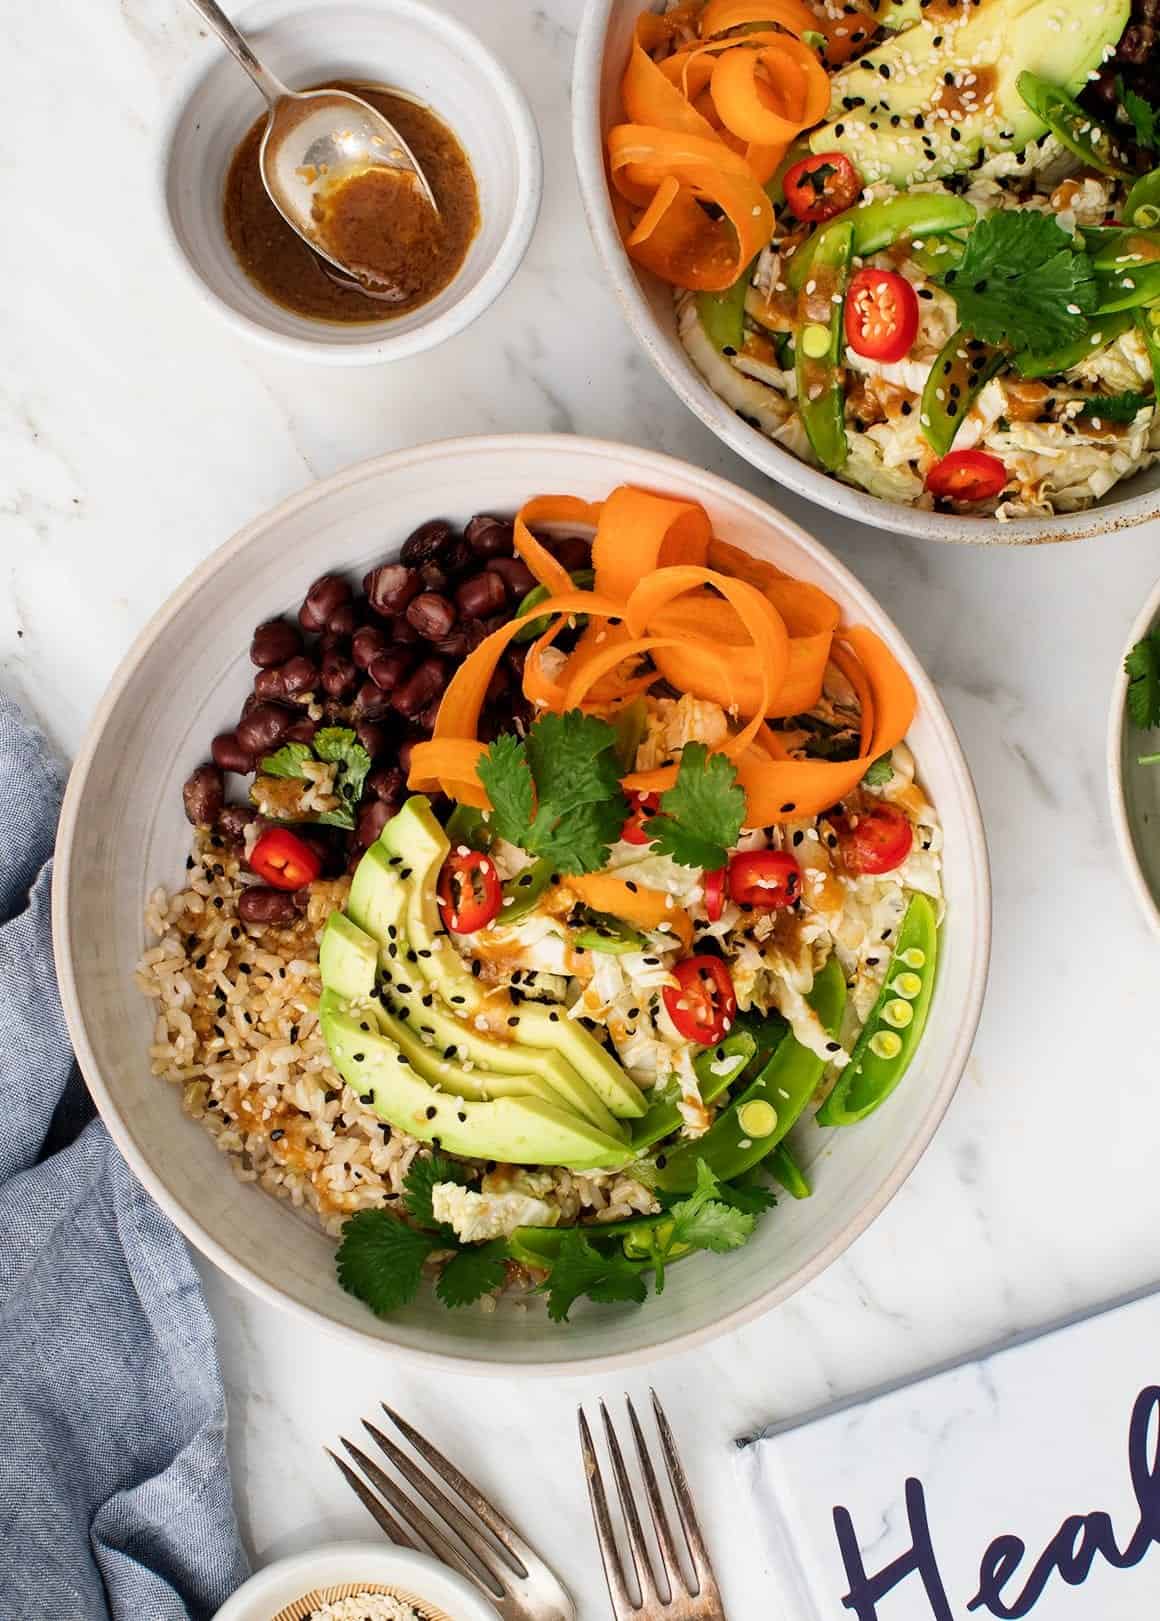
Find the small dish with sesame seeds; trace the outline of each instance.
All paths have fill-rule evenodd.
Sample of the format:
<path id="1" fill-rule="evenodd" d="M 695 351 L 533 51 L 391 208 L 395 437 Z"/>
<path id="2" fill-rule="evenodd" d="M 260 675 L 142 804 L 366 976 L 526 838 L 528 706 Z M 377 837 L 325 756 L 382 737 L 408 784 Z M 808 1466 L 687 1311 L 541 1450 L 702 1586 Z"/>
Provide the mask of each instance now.
<path id="1" fill-rule="evenodd" d="M 1160 512 L 1160 127 L 1158 32 L 1134 11 L 1144 0 L 767 0 L 674 0 L 657 12 L 634 0 L 592 0 L 578 47 L 574 90 L 577 160 L 591 227 L 634 329 L 671 384 L 717 432 L 758 467 L 843 514 L 935 538 L 1012 541 L 1063 538 L 1139 521 Z"/>

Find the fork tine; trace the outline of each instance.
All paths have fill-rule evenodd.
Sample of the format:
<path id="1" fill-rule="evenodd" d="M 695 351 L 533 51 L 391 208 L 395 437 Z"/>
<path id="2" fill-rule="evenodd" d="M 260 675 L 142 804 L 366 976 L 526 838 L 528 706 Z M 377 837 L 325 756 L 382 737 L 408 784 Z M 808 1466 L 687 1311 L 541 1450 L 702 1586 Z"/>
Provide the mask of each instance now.
<path id="1" fill-rule="evenodd" d="M 703 1538 L 685 1473 L 670 1426 L 655 1390 L 650 1393 L 667 1470 L 693 1566 L 698 1579 L 700 1592 L 717 1593 L 717 1585 L 707 1550 Z"/>
<path id="2" fill-rule="evenodd" d="M 341 1437 L 342 1443 L 377 1490 L 383 1494 L 418 1540 L 438 1559 L 452 1566 L 492 1599 L 502 1596 L 502 1590 L 491 1586 L 425 1514 L 377 1464 L 345 1437 Z"/>
<path id="3" fill-rule="evenodd" d="M 629 1550 L 632 1560 L 642 1607 L 659 1602 L 659 1595 L 644 1538 L 641 1522 L 617 1437 L 605 1404 L 602 1399 L 600 1408 L 618 1496 L 626 1524 Z"/>
<path id="4" fill-rule="evenodd" d="M 371 1490 L 347 1463 L 328 1448 L 324 1449 L 343 1475 L 348 1484 L 391 1541 L 402 1547 L 415 1548 L 414 1540 L 406 1534 L 402 1527 L 383 1506 Z"/>
<path id="5" fill-rule="evenodd" d="M 536 1563 L 538 1556 L 515 1529 L 469 1479 L 431 1443 L 387 1404 L 381 1403 L 382 1408 L 396 1428 L 428 1464 L 466 1503 L 521 1567 Z M 520 1577 L 527 1576 L 527 1568 L 520 1568 Z"/>
<path id="6" fill-rule="evenodd" d="M 667 1514 L 653 1465 L 631 1397 L 626 1397 L 626 1404 L 649 1506 L 651 1518 L 668 1582 L 670 1601 L 679 1595 L 689 1596 L 688 1589 L 680 1564 Z"/>
<path id="7" fill-rule="evenodd" d="M 464 1515 L 456 1504 L 428 1478 L 420 1468 L 388 1437 L 364 1418 L 363 1426 L 394 1466 L 445 1522 L 457 1531 L 486 1572 L 498 1585 L 502 1585 L 502 1578 L 496 1566 L 503 1553 L 482 1536 L 476 1526 Z M 520 1564 L 515 1573 L 522 1579 L 528 1575 L 527 1569 Z M 513 1570 L 518 1562 L 510 1561 Z"/>
<path id="8" fill-rule="evenodd" d="M 582 1455 L 597 1539 L 610 1597 L 617 1621 L 627 1621 L 628 1616 L 639 1614 L 637 1606 L 631 1601 L 626 1588 L 617 1550 L 599 1465 L 585 1413 L 582 1407 L 578 1411 L 579 1430 Z"/>

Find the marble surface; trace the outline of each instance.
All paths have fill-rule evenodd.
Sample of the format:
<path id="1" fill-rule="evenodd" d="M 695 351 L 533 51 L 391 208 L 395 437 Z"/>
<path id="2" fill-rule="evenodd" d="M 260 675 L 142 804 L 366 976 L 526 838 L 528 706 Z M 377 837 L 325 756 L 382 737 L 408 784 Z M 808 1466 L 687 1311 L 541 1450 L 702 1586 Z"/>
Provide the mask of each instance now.
<path id="1" fill-rule="evenodd" d="M 358 1353 L 298 1327 L 205 1268 L 230 1395 L 232 1456 L 247 1539 L 260 1562 L 332 1535 L 371 1528 L 320 1449 L 389 1397 L 500 1497 L 575 1589 L 584 1621 L 608 1615 L 574 1446 L 576 1402 L 658 1387 L 684 1445 L 734 1618 L 756 1615 L 764 1571 L 737 1492 L 732 1436 L 1156 1279 L 1160 1189 L 1156 1169 L 1154 1015 L 1158 957 L 1120 873 L 1106 805 L 1103 759 L 1107 701 L 1124 635 L 1160 569 L 1157 526 L 1086 543 L 1009 552 L 942 548 L 850 527 L 770 487 L 714 441 L 656 380 L 602 284 L 580 212 L 568 146 L 568 79 L 579 1 L 445 0 L 505 58 L 532 98 L 544 138 L 547 184 L 539 231 L 518 279 L 478 325 L 434 354 L 387 369 L 331 371 L 275 357 L 235 337 L 196 301 L 159 249 L 154 140 L 199 27 L 181 0 L 123 0 L 71 10 L 66 28 L 50 7 L 23 7 L 8 20 L 6 110 L 0 132 L 8 226 L 0 236 L 0 679 L 26 701 L 65 752 L 74 750 L 109 675 L 144 620 L 193 565 L 251 516 L 315 479 L 369 454 L 434 437 L 493 430 L 554 430 L 640 440 L 719 471 L 775 501 L 826 541 L 884 600 L 940 687 L 974 769 L 991 842 L 996 898 L 994 969 L 978 1045 L 948 1119 L 909 1184 L 845 1259 L 778 1312 L 713 1348 L 603 1381 L 475 1381 L 428 1375 L 380 1353 Z M 101 156 L 97 182 L 78 177 L 77 138 Z M 47 144 L 44 166 L 20 165 L 31 127 Z"/>

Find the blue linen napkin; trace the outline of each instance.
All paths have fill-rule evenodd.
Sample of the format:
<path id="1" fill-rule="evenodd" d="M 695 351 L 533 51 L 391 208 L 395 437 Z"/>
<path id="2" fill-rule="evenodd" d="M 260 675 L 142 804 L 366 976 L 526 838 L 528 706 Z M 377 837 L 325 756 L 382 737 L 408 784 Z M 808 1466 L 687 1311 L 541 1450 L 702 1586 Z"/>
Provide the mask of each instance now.
<path id="1" fill-rule="evenodd" d="M 0 1621 L 199 1621 L 212 1615 L 248 1573 L 234 1512 L 225 1448 L 225 1405 L 212 1322 L 183 1239 L 133 1178 L 94 1112 L 73 1059 L 56 986 L 50 928 L 51 858 L 63 782 L 42 735 L 0 694 L 0 781 L 4 786 L 0 835 Z"/>

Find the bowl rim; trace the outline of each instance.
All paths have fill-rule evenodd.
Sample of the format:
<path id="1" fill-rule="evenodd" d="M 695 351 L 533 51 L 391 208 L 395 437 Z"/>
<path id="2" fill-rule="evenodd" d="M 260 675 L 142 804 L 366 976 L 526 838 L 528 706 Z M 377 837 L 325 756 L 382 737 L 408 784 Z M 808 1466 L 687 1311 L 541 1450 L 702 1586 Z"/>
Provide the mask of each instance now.
<path id="1" fill-rule="evenodd" d="M 539 130 L 528 99 L 510 71 L 470 28 L 422 0 L 370 0 L 371 5 L 399 14 L 411 24 L 441 37 L 453 52 L 492 83 L 505 112 L 516 161 L 516 191 L 511 217 L 498 250 L 474 286 L 440 315 L 404 333 L 385 332 L 368 322 L 366 340 L 338 343 L 326 337 L 329 324 L 318 322 L 318 338 L 277 333 L 227 304 L 206 281 L 177 238 L 169 203 L 169 180 L 176 138 L 192 96 L 212 66 L 226 54 L 224 46 L 211 34 L 194 54 L 170 96 L 170 110 L 153 135 L 155 157 L 153 192 L 168 256 L 200 300 L 234 331 L 280 354 L 340 366 L 383 364 L 418 355 L 457 335 L 483 314 L 508 286 L 528 250 L 538 219 L 543 193 L 543 158 Z M 262 27 L 307 8 L 310 0 L 255 0 L 236 17 L 245 26 L 248 12 L 263 8 L 268 15 Z"/>
<path id="2" fill-rule="evenodd" d="M 1127 809 L 1123 769 L 1123 750 L 1127 717 L 1126 698 L 1129 679 L 1123 661 L 1132 647 L 1155 627 L 1160 626 L 1160 579 L 1158 579 L 1141 611 L 1134 620 L 1121 654 L 1111 698 L 1106 743 L 1107 785 L 1113 826 L 1124 872 L 1141 909 L 1155 933 L 1160 937 L 1160 900 L 1148 884 L 1141 865 Z"/>
<path id="3" fill-rule="evenodd" d="M 269 1621 L 272 1604 L 283 1608 L 295 1599 L 286 1596 L 291 1585 L 302 1596 L 316 1588 L 341 1585 L 352 1566 L 359 1569 L 353 1580 L 416 1588 L 434 1582 L 441 1591 L 429 1595 L 417 1590 L 416 1596 L 436 1601 L 441 1607 L 453 1601 L 466 1621 L 492 1621 L 495 1611 L 477 1588 L 458 1572 L 428 1552 L 384 1542 L 346 1538 L 287 1555 L 262 1566 L 235 1590 L 215 1616 L 213 1621 Z"/>
<path id="4" fill-rule="evenodd" d="M 828 548 L 775 508 L 725 478 L 661 452 L 586 436 L 513 433 L 450 438 L 396 450 L 355 464 L 308 486 L 250 520 L 199 564 L 154 612 L 117 666 L 91 720 L 68 780 L 56 838 L 52 913 L 53 941 L 61 1001 L 76 1058 L 110 1135 L 137 1178 L 187 1239 L 227 1276 L 264 1300 L 361 1348 L 390 1349 L 432 1368 L 485 1377 L 507 1377 L 515 1366 L 522 1377 L 577 1376 L 640 1365 L 706 1344 L 767 1314 L 827 1268 L 863 1234 L 900 1189 L 927 1148 L 957 1089 L 977 1032 L 988 975 L 992 927 L 991 883 L 987 845 L 977 795 L 958 735 L 924 667 L 877 599 Z M 565 451 L 603 462 L 635 458 L 643 477 L 663 488 L 666 477 L 697 483 L 708 500 L 717 495 L 748 509 L 758 526 L 773 524 L 853 597 L 867 600 L 886 616 L 909 665 L 919 702 L 947 732 L 955 791 L 967 832 L 964 858 L 977 888 L 977 928 L 970 949 L 967 992 L 958 1010 L 958 1026 L 945 1068 L 925 1111 L 912 1128 L 905 1147 L 873 1195 L 845 1227 L 785 1278 L 717 1320 L 677 1333 L 657 1346 L 518 1364 L 488 1360 L 463 1352 L 393 1344 L 288 1295 L 253 1273 L 205 1229 L 198 1214 L 173 1195 L 138 1146 L 102 1076 L 86 1031 L 73 961 L 67 899 L 72 887 L 72 844 L 86 785 L 108 720 L 135 677 L 138 664 L 174 618 L 210 578 L 245 550 L 259 533 L 339 491 L 413 463 L 433 465 L 469 454 L 521 455 Z"/>
<path id="5" fill-rule="evenodd" d="M 603 155 L 600 107 L 605 37 L 615 0 L 587 0 L 578 30 L 572 73 L 572 128 L 573 154 L 583 208 L 598 257 L 627 324 L 658 372 L 685 406 L 729 448 L 776 483 L 845 518 L 885 530 L 944 543 L 1016 546 L 1078 540 L 1133 527 L 1160 516 L 1160 487 L 1078 512 L 1001 523 L 993 518 L 943 514 L 897 504 L 847 484 L 806 463 L 741 420 L 710 388 L 687 359 L 675 364 L 658 341 L 657 323 L 636 271 L 623 248 L 611 205 Z"/>

